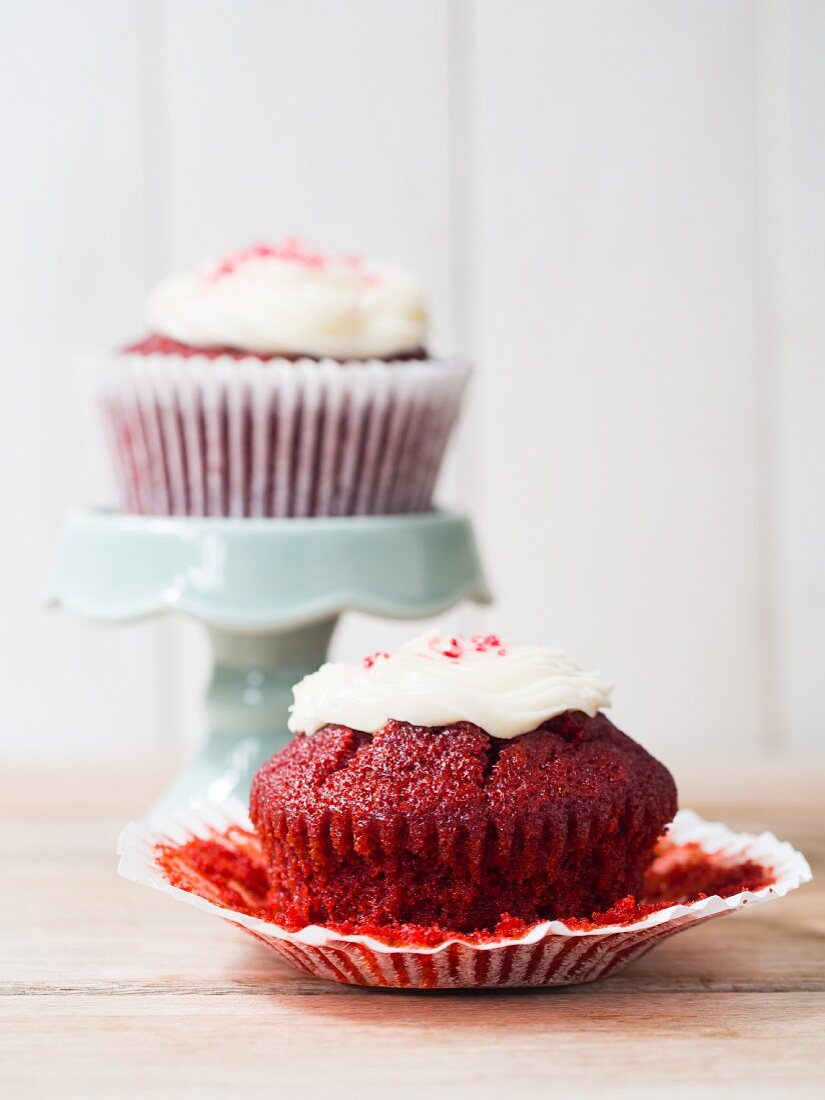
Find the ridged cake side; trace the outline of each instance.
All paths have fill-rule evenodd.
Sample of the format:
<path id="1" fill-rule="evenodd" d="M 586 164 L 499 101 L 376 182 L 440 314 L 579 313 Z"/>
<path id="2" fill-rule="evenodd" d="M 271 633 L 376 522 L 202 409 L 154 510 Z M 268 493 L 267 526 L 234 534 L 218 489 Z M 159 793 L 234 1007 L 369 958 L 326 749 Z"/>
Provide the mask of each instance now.
<path id="1" fill-rule="evenodd" d="M 434 924 L 461 932 L 493 927 L 506 915 L 529 921 L 586 914 L 607 907 L 625 895 L 638 893 L 657 838 L 676 812 L 676 788 L 668 770 L 601 714 L 591 718 L 579 712 L 562 715 L 510 741 L 496 740 L 469 722 L 431 730 L 391 720 L 374 735 L 329 725 L 311 737 L 301 735 L 260 769 L 253 783 L 250 812 L 270 861 L 273 907 L 290 924 L 355 922 Z"/>

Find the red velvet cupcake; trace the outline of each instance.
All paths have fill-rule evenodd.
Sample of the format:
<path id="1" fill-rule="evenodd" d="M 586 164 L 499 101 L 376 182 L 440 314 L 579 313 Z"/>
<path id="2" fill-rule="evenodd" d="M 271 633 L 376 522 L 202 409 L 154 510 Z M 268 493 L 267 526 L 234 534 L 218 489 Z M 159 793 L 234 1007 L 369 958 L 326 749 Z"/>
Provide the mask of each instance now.
<path id="1" fill-rule="evenodd" d="M 105 383 L 102 405 L 123 511 L 152 514 L 255 516 L 320 516 L 428 511 L 444 451 L 457 415 L 467 375 L 464 367 L 427 354 L 427 314 L 420 286 L 412 274 L 396 266 L 351 256 L 321 254 L 292 238 L 280 244 L 256 246 L 160 284 L 151 295 L 148 312 L 151 335 L 118 351 Z"/>
<path id="2" fill-rule="evenodd" d="M 599 712 L 609 704 L 609 688 L 597 674 L 582 672 L 556 651 L 528 646 L 507 646 L 497 638 L 445 639 L 436 635 L 415 640 L 393 657 L 378 655 L 361 668 L 329 664 L 297 686 L 291 725 L 300 735 L 260 769 L 253 783 L 250 813 L 269 859 L 273 918 L 291 928 L 317 922 L 366 930 L 389 925 L 434 926 L 456 932 L 493 930 L 509 918 L 526 922 L 590 914 L 639 891 L 657 840 L 676 812 L 676 791 L 670 772 Z"/>

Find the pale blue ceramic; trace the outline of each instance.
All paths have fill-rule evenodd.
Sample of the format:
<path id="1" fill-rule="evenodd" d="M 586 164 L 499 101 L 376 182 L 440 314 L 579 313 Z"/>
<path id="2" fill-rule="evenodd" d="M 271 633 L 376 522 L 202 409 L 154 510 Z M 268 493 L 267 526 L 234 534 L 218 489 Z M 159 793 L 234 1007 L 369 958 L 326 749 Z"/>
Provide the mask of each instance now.
<path id="1" fill-rule="evenodd" d="M 168 612 L 191 615 L 207 625 L 213 646 L 214 669 L 207 693 L 209 736 L 198 758 L 164 795 L 156 807 L 180 805 L 194 797 L 222 799 L 234 793 L 245 800 L 254 770 L 289 738 L 286 722 L 292 684 L 323 663 L 340 612 L 354 609 L 380 616 L 411 619 L 434 616 L 466 598 L 486 603 L 489 598 L 470 523 L 465 517 L 444 512 L 408 516 L 293 519 L 178 518 L 128 516 L 103 510 L 72 513 L 67 520 L 56 584 L 56 601 L 70 612 L 98 621 L 117 622 Z"/>

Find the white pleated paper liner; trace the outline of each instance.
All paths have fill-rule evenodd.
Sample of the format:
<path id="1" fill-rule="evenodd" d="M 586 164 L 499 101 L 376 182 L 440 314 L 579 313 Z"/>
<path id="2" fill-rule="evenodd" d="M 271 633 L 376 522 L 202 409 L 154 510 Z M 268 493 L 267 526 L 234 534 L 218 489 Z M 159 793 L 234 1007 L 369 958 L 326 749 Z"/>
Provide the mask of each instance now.
<path id="1" fill-rule="evenodd" d="M 364 986 L 435 989 L 555 986 L 588 982 L 606 976 L 645 953 L 659 941 L 696 924 L 788 893 L 812 878 L 810 868 L 803 855 L 771 834 L 735 833 L 722 824 L 706 822 L 691 810 L 680 810 L 671 827 L 668 838 L 677 846 L 696 843 L 702 851 L 729 865 L 749 861 L 773 870 L 772 884 L 724 898 L 713 894 L 689 904 L 676 904 L 655 911 L 633 923 L 576 930 L 557 920 L 542 922 L 517 939 L 504 938 L 476 943 L 454 936 L 435 946 L 396 946 L 367 935 L 345 934 L 314 924 L 293 933 L 265 920 L 221 907 L 193 893 L 171 885 L 155 861 L 156 844 L 181 844 L 194 837 L 207 838 L 234 825 L 251 829 L 245 808 L 236 801 L 221 806 L 205 803 L 127 826 L 118 842 L 119 874 L 132 881 L 147 885 L 239 926 L 301 971 L 315 977 Z"/>
<path id="2" fill-rule="evenodd" d="M 102 416 L 117 478 L 121 510 L 131 513 L 163 515 L 266 517 L 402 514 L 427 511 L 469 374 L 464 364 L 438 360 L 348 362 L 241 358 L 121 353 L 107 363 L 101 395 Z"/>

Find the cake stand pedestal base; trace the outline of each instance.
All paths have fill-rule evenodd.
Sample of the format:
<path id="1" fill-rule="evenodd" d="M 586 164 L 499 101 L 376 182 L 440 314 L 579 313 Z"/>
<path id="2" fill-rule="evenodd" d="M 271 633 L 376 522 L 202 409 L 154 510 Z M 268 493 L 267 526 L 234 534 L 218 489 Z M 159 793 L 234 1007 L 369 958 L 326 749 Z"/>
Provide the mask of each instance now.
<path id="1" fill-rule="evenodd" d="M 442 512 L 409 516 L 294 519 L 176 518 L 128 516 L 104 511 L 74 512 L 67 521 L 56 583 L 56 602 L 71 612 L 96 621 L 119 622 L 173 611 L 203 621 L 212 643 L 213 669 L 206 695 L 208 735 L 198 755 L 155 804 L 165 810 L 200 798 L 222 801 L 233 795 L 245 800 L 254 771 L 291 737 L 286 725 L 293 684 L 323 664 L 335 626 L 342 611 L 356 610 L 384 617 L 416 619 L 441 613 L 463 599 L 490 601 L 469 521 L 463 516 Z"/>

